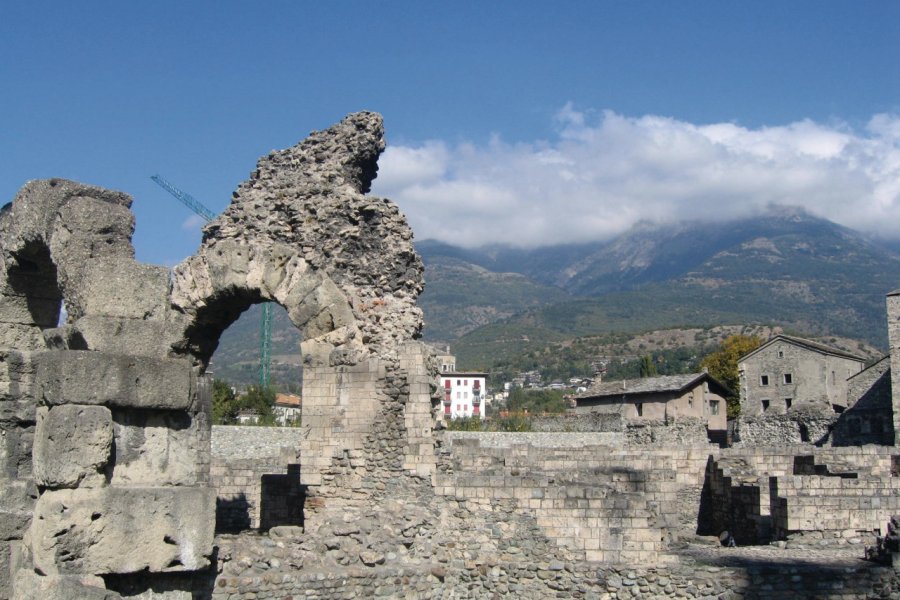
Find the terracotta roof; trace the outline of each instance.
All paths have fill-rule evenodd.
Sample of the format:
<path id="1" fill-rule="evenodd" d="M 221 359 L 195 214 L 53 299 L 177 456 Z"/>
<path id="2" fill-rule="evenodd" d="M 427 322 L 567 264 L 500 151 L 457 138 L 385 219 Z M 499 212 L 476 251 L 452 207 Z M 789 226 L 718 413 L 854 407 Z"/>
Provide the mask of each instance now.
<path id="1" fill-rule="evenodd" d="M 709 375 L 707 372 L 689 374 L 662 376 L 604 382 L 590 387 L 587 391 L 574 395 L 576 399 L 655 393 L 668 392 L 679 392 L 705 379 L 715 386 L 726 392 L 727 388 Z"/>
<path id="2" fill-rule="evenodd" d="M 277 393 L 275 397 L 275 404 L 282 406 L 292 406 L 297 407 L 301 406 L 301 397 L 296 395 L 291 394 Z"/>

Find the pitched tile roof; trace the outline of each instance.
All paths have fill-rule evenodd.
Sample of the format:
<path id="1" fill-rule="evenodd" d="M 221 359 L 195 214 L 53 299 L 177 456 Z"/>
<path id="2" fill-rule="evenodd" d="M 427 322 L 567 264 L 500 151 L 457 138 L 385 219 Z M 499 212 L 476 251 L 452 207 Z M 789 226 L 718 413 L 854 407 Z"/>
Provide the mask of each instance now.
<path id="1" fill-rule="evenodd" d="M 679 392 L 706 378 L 713 385 L 727 392 L 727 388 L 705 372 L 687 374 L 651 377 L 636 379 L 603 382 L 592 386 L 585 391 L 574 396 L 577 399 L 668 392 Z"/>

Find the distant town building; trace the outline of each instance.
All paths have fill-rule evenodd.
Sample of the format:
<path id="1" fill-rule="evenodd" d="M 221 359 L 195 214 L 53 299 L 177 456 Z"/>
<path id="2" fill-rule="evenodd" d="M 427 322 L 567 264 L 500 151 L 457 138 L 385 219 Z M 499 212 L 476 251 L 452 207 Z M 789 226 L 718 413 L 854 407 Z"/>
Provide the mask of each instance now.
<path id="1" fill-rule="evenodd" d="M 440 386 L 443 391 L 443 400 L 442 404 L 444 418 L 454 419 L 461 417 L 483 416 L 483 403 L 486 392 L 487 373 L 471 372 L 448 372 L 440 374 Z"/>
<path id="2" fill-rule="evenodd" d="M 255 410 L 251 409 L 245 409 L 238 412 L 236 419 L 238 424 L 245 425 L 253 425 L 258 424 L 260 417 L 259 413 Z"/>
<path id="3" fill-rule="evenodd" d="M 438 364 L 439 372 L 441 373 L 456 372 L 456 357 L 450 353 L 450 349 L 448 345 L 444 350 L 435 349 L 436 353 L 435 357 Z"/>
<path id="4" fill-rule="evenodd" d="M 302 405 L 301 397 L 296 395 L 291 394 L 277 393 L 275 397 L 275 402 L 273 408 L 273 412 L 277 423 L 282 426 L 290 425 L 299 422 L 301 417 Z"/>
<path id="5" fill-rule="evenodd" d="M 844 412 L 848 402 L 848 379 L 862 371 L 865 363 L 863 358 L 810 340 L 784 335 L 778 335 L 739 359 L 741 416 L 751 417 L 766 414 L 785 414 L 790 408 L 800 404 L 816 406 L 826 412 Z"/>
<path id="6" fill-rule="evenodd" d="M 670 422 L 686 417 L 706 419 L 708 430 L 721 432 L 727 429 L 727 416 L 726 397 L 730 394 L 730 390 L 707 373 L 651 377 L 599 383 L 582 392 L 573 396 L 575 412 L 608 411 L 617 411 L 630 421 L 659 421 Z"/>

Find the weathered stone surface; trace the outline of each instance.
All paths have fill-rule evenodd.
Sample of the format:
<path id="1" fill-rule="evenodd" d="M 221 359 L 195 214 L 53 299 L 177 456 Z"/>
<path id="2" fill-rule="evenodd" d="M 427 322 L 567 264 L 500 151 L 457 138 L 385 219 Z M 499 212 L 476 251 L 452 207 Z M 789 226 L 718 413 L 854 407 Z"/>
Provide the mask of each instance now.
<path id="1" fill-rule="evenodd" d="M 207 446 L 202 432 L 208 425 L 182 411 L 132 411 L 117 409 L 113 414 L 115 438 L 115 458 L 111 484 L 116 485 L 197 485 L 204 451 Z"/>
<path id="2" fill-rule="evenodd" d="M 113 435 L 112 416 L 110 410 L 103 406 L 86 406 L 69 404 L 50 408 L 42 407 L 38 409 L 33 454 L 33 470 L 35 479 L 40 485 L 52 488 L 69 487 L 98 487 L 106 484 L 105 470 L 111 458 Z"/>
<path id="3" fill-rule="evenodd" d="M 120 354 L 161 358 L 166 358 L 172 349 L 172 345 L 178 341 L 185 326 L 184 320 L 173 314 L 169 320 L 148 320 L 92 316 L 85 316 L 73 323 L 69 336 L 68 347 L 72 349 L 81 349 Z"/>
<path id="4" fill-rule="evenodd" d="M 10 479 L 22 478 L 22 479 L 30 477 L 32 460 L 31 461 L 34 432 L 34 426 L 28 423 L 18 423 L 0 422 L 0 477 L 6 477 Z"/>
<path id="5" fill-rule="evenodd" d="M 60 313 L 60 302 L 56 299 L 29 298 L 22 296 L 5 295 L 0 297 L 0 322 L 9 323 L 36 324 L 42 327 L 52 327 L 58 324 Z"/>
<path id="6" fill-rule="evenodd" d="M 45 492 L 38 500 L 31 532 L 35 566 L 45 574 L 112 573 L 131 573 L 148 569 L 154 572 L 197 570 L 207 566 L 212 546 L 215 509 L 215 494 L 212 489 L 193 487 L 151 488 L 124 488 L 109 487 L 100 489 L 61 490 Z"/>
<path id="7" fill-rule="evenodd" d="M 193 396 L 192 369 L 190 361 L 179 359 L 157 359 L 96 352 L 71 350 L 46 352 L 36 358 L 37 364 L 36 384 L 40 401 L 47 405 L 56 405 L 68 403 L 154 409 L 187 409 L 191 405 Z"/>
<path id="8" fill-rule="evenodd" d="M 33 505 L 37 495 L 37 490 L 33 483 L 23 480 L 10 480 L 5 478 L 0 480 L 0 540 L 4 541 L 20 539 L 30 523 Z"/>
<path id="9" fill-rule="evenodd" d="M 84 270 L 81 288 L 81 306 L 84 315 L 97 315 L 136 319 L 163 318 L 167 308 L 168 268 L 137 263 L 130 257 L 109 257 L 102 261 L 92 261 Z"/>
<path id="10" fill-rule="evenodd" d="M 422 265 L 412 246 L 412 232 L 394 203 L 365 195 L 377 171 L 377 159 L 384 148 L 382 119 L 375 113 L 354 113 L 326 131 L 315 132 L 298 145 L 261 158 L 250 180 L 239 187 L 229 208 L 204 229 L 204 243 L 197 255 L 174 268 L 172 302 L 178 309 L 205 319 L 204 312 L 221 304 L 246 306 L 255 299 L 273 297 L 286 308 L 294 323 L 307 329 L 305 338 L 320 338 L 345 327 L 360 332 L 343 338 L 382 355 L 392 355 L 403 342 L 415 336 L 422 327 L 422 314 L 414 302 L 422 287 Z M 186 346 L 199 346 L 198 342 L 188 342 Z"/>
<path id="11" fill-rule="evenodd" d="M 106 589 L 102 578 L 88 575 L 59 575 L 43 576 L 33 572 L 22 569 L 17 572 L 15 578 L 15 600 L 119 600 L 123 598 L 117 593 Z"/>

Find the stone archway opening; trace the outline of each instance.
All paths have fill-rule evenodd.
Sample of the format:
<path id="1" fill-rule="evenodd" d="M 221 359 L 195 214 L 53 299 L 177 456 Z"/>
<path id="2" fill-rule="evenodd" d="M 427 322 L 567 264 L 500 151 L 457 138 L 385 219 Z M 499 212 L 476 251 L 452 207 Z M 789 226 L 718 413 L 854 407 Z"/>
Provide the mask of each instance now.
<path id="1" fill-rule="evenodd" d="M 279 392 L 299 395 L 302 381 L 302 355 L 299 348 L 303 338 L 302 332 L 293 325 L 285 309 L 277 303 L 253 304 L 229 327 L 221 334 L 218 346 L 211 359 L 207 369 L 216 378 L 227 380 L 240 387 L 259 384 L 262 356 L 263 316 L 264 306 L 270 314 L 269 332 L 269 379 L 273 387 Z"/>

